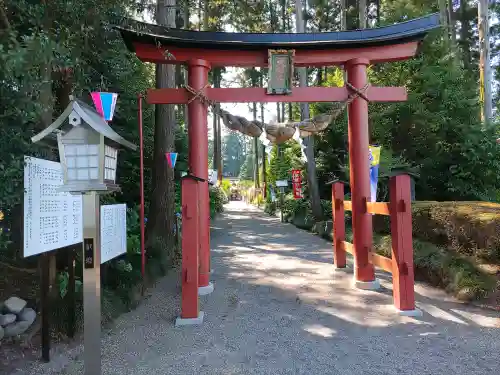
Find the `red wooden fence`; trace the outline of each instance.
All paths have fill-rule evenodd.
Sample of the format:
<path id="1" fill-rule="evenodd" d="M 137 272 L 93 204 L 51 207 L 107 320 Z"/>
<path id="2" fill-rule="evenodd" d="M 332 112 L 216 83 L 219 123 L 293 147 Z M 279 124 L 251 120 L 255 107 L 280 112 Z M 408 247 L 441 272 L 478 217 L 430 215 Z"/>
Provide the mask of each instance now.
<path id="1" fill-rule="evenodd" d="M 373 249 L 370 253 L 370 261 L 373 265 L 393 274 L 393 295 L 395 307 L 402 312 L 415 310 L 413 253 L 410 179 L 409 175 L 399 175 L 391 178 L 390 183 L 390 202 L 366 202 L 366 213 L 390 216 L 391 226 L 392 251 L 391 258 L 385 257 L 375 253 Z M 344 183 L 338 181 L 332 185 L 333 238 L 334 263 L 337 268 L 346 268 L 346 253 L 354 254 L 353 244 L 345 241 L 345 211 L 353 210 L 351 201 L 344 201 Z"/>

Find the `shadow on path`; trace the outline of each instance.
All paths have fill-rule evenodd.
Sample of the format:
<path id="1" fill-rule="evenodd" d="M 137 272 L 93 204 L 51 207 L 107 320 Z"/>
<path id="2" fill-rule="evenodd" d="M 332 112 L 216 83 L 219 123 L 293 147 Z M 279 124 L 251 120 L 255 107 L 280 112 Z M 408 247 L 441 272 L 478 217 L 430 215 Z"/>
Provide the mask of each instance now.
<path id="1" fill-rule="evenodd" d="M 103 375 L 226 374 L 299 374 L 310 375 L 333 374 L 345 375 L 456 374 L 499 374 L 500 329 L 498 317 L 491 312 L 469 307 L 455 302 L 441 291 L 418 284 L 418 305 L 425 315 L 419 319 L 398 316 L 394 312 L 390 287 L 390 275 L 380 272 L 378 276 L 386 288 L 383 292 L 362 291 L 351 288 L 352 274 L 348 271 L 333 271 L 331 244 L 318 237 L 272 218 L 240 202 L 232 202 L 222 216 L 212 223 L 212 254 L 214 293 L 201 298 L 206 321 L 200 326 L 176 328 L 172 324 L 179 311 L 179 277 L 177 271 L 160 281 L 151 293 L 150 298 L 136 310 L 120 318 L 103 340 Z M 79 359 L 62 373 L 70 375 L 82 374 L 82 365 Z M 43 373 L 52 374 L 46 367 Z"/>

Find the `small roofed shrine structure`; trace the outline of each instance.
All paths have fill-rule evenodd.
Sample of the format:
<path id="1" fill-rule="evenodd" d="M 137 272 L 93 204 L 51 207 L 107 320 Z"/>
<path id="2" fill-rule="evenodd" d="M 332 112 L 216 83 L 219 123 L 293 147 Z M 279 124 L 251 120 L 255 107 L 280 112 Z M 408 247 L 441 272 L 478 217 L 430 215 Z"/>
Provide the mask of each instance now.
<path id="1" fill-rule="evenodd" d="M 181 88 L 149 89 L 146 100 L 151 104 L 188 104 L 189 178 L 184 178 L 182 188 L 183 225 L 182 248 L 182 312 L 178 324 L 202 321 L 203 315 L 198 308 L 198 293 L 213 288 L 209 280 L 210 256 L 208 175 L 208 133 L 207 112 L 209 107 L 222 117 L 226 126 L 253 136 L 266 132 L 268 140 L 278 143 L 291 138 L 298 128 L 302 137 L 324 130 L 333 119 L 329 115 L 280 126 L 263 124 L 257 121 L 249 121 L 217 109 L 219 103 L 282 102 L 343 102 L 348 108 L 348 127 L 353 243 L 349 248 L 343 240 L 335 244 L 335 263 L 337 267 L 345 267 L 345 250 L 354 254 L 354 282 L 358 288 L 373 289 L 377 287 L 372 252 L 373 239 L 372 228 L 372 216 L 374 208 L 368 208 L 370 199 L 368 102 L 405 102 L 407 95 L 405 87 L 375 87 L 370 85 L 367 78 L 368 65 L 405 60 L 414 57 L 423 38 L 432 30 L 440 27 L 438 13 L 413 20 L 380 28 L 337 32 L 305 33 L 243 33 L 205 32 L 175 29 L 128 20 L 114 27 L 120 32 L 129 50 L 134 52 L 140 60 L 157 64 L 186 64 L 189 82 Z M 208 75 L 210 69 L 220 67 L 269 67 L 269 82 L 267 88 L 214 88 L 209 86 Z M 347 72 L 347 81 L 343 87 L 293 87 L 294 67 L 320 67 L 341 65 Z M 398 310 L 410 312 L 415 309 L 413 297 L 413 260 L 407 260 L 401 265 L 393 254 L 393 272 L 395 303 Z M 406 293 L 410 287 L 409 296 L 399 298 L 395 293 Z"/>

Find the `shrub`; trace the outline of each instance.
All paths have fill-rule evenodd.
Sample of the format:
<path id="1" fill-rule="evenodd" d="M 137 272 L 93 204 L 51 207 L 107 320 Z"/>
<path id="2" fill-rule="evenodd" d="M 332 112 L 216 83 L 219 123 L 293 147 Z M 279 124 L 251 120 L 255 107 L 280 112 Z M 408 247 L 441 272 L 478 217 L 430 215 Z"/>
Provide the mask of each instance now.
<path id="1" fill-rule="evenodd" d="M 500 205 L 482 202 L 417 202 L 412 206 L 414 237 L 413 241 L 415 274 L 417 278 L 443 288 L 465 302 L 483 298 L 495 289 L 496 278 L 480 269 L 473 259 L 463 255 L 474 255 L 485 258 L 498 260 L 499 241 L 496 235 L 500 221 Z M 284 217 L 290 222 L 303 229 L 315 228 L 308 221 L 310 214 L 310 207 L 307 201 L 295 199 L 287 195 L 284 206 Z M 375 215 L 374 220 L 374 228 L 380 233 L 374 235 L 374 251 L 389 258 L 391 254 L 390 220 L 388 216 Z M 322 201 L 325 217 L 331 210 L 331 201 Z M 346 234 L 346 240 L 352 243 L 352 233 L 349 229 Z M 346 211 L 346 224 L 350 224 L 348 216 Z M 450 251 L 446 249 L 451 248 L 457 251 Z M 325 237 L 325 233 L 317 232 Z"/>
<path id="2" fill-rule="evenodd" d="M 261 193 L 257 193 L 253 199 L 251 203 L 260 207 L 265 201 Z"/>
<path id="3" fill-rule="evenodd" d="M 276 214 L 277 210 L 277 206 L 276 202 L 272 202 L 268 200 L 265 204 L 264 211 L 271 216 L 273 216 Z"/>
<path id="4" fill-rule="evenodd" d="M 224 208 L 223 209 L 224 204 L 228 203 L 228 198 L 221 187 L 217 186 L 212 186 L 209 188 L 210 206 L 210 215 L 212 218 L 218 213 L 222 212 Z"/>
<path id="5" fill-rule="evenodd" d="M 413 233 L 415 237 L 452 250 L 464 255 L 476 257 L 483 260 L 500 264 L 500 204 L 485 202 L 416 202 L 412 205 L 413 225 Z M 390 222 L 388 217 L 375 216 L 374 221 L 374 229 L 380 233 L 389 233 Z"/>
<path id="6" fill-rule="evenodd" d="M 447 291 L 462 300 L 467 301 L 484 298 L 495 288 L 496 282 L 495 278 L 480 270 L 471 260 L 449 252 L 431 243 L 414 239 L 413 242 L 415 274 L 416 278 L 426 281 L 436 286 L 442 287 Z M 387 257 L 391 257 L 391 238 L 388 234 L 384 236 L 374 236 L 374 248 L 377 253 Z"/>
<path id="7" fill-rule="evenodd" d="M 225 179 L 223 179 L 220 185 L 221 188 L 226 195 L 229 195 L 231 186 L 231 182 L 229 180 Z"/>

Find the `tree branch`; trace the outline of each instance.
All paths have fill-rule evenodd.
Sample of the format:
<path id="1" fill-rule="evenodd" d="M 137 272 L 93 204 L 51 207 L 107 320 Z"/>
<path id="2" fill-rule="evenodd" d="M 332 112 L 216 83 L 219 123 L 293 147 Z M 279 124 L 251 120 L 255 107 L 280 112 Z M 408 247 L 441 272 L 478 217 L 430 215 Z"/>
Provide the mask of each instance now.
<path id="1" fill-rule="evenodd" d="M 5 8 L 4 0 L 0 0 L 0 20 L 4 27 L 2 27 L 6 30 L 10 30 L 11 28 L 11 26 L 9 20 L 5 11 L 6 6 Z"/>

